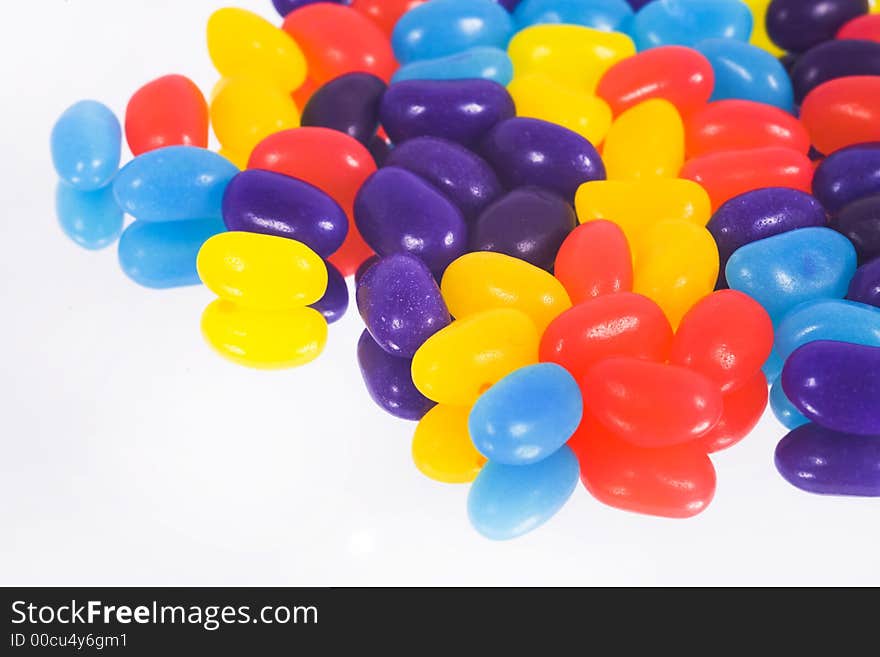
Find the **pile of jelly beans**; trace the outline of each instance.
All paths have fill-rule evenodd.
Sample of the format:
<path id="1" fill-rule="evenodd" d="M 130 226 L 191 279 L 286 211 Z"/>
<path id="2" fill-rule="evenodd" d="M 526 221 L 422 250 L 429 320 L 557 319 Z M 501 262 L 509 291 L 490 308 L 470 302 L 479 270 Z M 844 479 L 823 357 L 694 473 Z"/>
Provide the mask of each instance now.
<path id="1" fill-rule="evenodd" d="M 366 326 L 356 348 L 367 392 L 387 413 L 416 423 L 411 452 L 418 470 L 441 483 L 471 483 L 467 512 L 476 530 L 496 540 L 519 536 L 548 521 L 581 483 L 598 501 L 621 509 L 664 517 L 687 518 L 706 510 L 716 490 L 712 456 L 747 437 L 768 406 L 790 431 L 776 447 L 775 463 L 782 476 L 801 490 L 834 495 L 880 496 L 880 18 L 878 2 L 846 0 L 354 0 L 350 3 L 272 0 L 284 22 L 280 27 L 244 9 L 220 8 L 207 22 L 208 51 L 220 78 L 207 101 L 195 83 L 177 74 L 161 77 L 136 90 L 125 111 L 124 133 L 133 158 L 120 169 L 122 128 L 107 106 L 86 100 L 69 107 L 52 130 L 52 154 L 58 174 L 57 209 L 64 232 L 83 246 L 96 249 L 117 241 L 121 269 L 138 284 L 161 289 L 203 282 L 217 297 L 201 317 L 204 338 L 220 355 L 245 366 L 281 369 L 316 359 L 349 303 L 347 277 L 353 277 L 356 307 Z M 221 148 L 209 151 L 210 129 Z"/>

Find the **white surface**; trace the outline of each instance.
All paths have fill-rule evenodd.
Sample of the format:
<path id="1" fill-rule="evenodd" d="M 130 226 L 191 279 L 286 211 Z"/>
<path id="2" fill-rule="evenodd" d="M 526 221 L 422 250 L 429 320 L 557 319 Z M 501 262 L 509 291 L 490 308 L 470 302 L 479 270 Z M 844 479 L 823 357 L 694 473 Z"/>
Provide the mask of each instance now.
<path id="1" fill-rule="evenodd" d="M 570 503 L 546 526 L 515 542 L 491 543 L 470 530 L 465 513 L 466 488 L 437 484 L 421 476 L 409 460 L 412 425 L 383 414 L 366 396 L 354 359 L 360 320 L 355 311 L 331 329 L 329 347 L 320 360 L 301 370 L 267 374 L 239 368 L 216 357 L 200 339 L 198 317 L 212 296 L 202 288 L 152 292 L 133 285 L 117 268 L 115 247 L 96 253 L 81 250 L 59 231 L 53 212 L 54 176 L 49 162 L 48 136 L 51 123 L 66 106 L 85 96 L 103 100 L 121 114 L 131 92 L 148 80 L 171 71 L 188 74 L 207 91 L 215 80 L 204 46 L 204 23 L 216 1 L 52 0 L 0 3 L 0 79 L 3 83 L 0 241 L 2 378 L 0 382 L 0 526 L 0 584 L 285 585 L 399 584 L 880 584 L 878 500 L 816 498 L 791 488 L 774 471 L 771 454 L 783 429 L 769 416 L 745 443 L 715 458 L 719 483 L 716 499 L 705 514 L 688 522 L 647 518 L 603 507 L 579 487 Z M 275 19 L 270 0 L 239 2 Z"/>

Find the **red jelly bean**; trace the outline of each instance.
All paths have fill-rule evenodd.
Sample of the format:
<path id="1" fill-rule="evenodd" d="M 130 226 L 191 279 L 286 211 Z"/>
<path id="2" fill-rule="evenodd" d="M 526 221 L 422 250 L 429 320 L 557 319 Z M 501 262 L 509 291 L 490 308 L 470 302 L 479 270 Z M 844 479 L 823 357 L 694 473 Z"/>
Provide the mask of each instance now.
<path id="1" fill-rule="evenodd" d="M 714 84 L 714 76 L 711 64 L 702 54 L 693 49 L 681 46 L 664 46 L 648 50 L 614 64 L 603 76 L 597 87 L 597 94 L 609 104 L 615 116 L 649 98 L 660 98 L 670 101 L 684 117 L 705 105 L 711 95 Z"/>
<path id="2" fill-rule="evenodd" d="M 422 4 L 427 0 L 353 0 L 350 4 L 351 8 L 365 15 L 375 24 L 390 38 L 397 20 L 405 13 L 414 7 Z"/>
<path id="3" fill-rule="evenodd" d="M 789 148 L 806 154 L 810 147 L 810 138 L 806 128 L 797 118 L 777 107 L 747 100 L 723 100 L 708 104 L 685 121 L 685 128 L 687 157 L 691 158 L 718 151 L 739 150 L 776 146 Z"/>
<path id="4" fill-rule="evenodd" d="M 733 290 L 719 290 L 701 299 L 684 316 L 673 340 L 670 363 L 690 368 L 708 377 L 725 393 L 735 390 L 753 378 L 770 355 L 774 337 L 772 321 L 764 308 L 747 294 Z"/>
<path id="5" fill-rule="evenodd" d="M 294 91 L 291 94 L 297 106 L 301 112 L 312 95 L 320 86 L 310 78 L 307 77 L 301 86 Z"/>
<path id="6" fill-rule="evenodd" d="M 605 358 L 613 356 L 628 356 L 661 362 L 668 358 L 672 340 L 672 330 L 668 320 L 660 307 L 647 297 L 629 292 L 623 292 L 594 298 L 576 305 L 562 313 L 549 324 L 542 337 L 539 350 L 539 359 L 544 362 L 554 362 L 566 368 L 579 381 L 591 366 Z"/>
<path id="7" fill-rule="evenodd" d="M 759 370 L 751 379 L 735 390 L 723 396 L 723 412 L 720 420 L 709 432 L 697 439 L 695 443 L 701 446 L 709 454 L 729 448 L 739 442 L 752 431 L 759 421 L 768 404 L 768 388 L 766 376 Z"/>
<path id="8" fill-rule="evenodd" d="M 611 293 L 632 291 L 633 280 L 632 255 L 625 235 L 618 225 L 609 221 L 597 220 L 580 225 L 565 238 L 556 256 L 554 274 L 566 289 L 572 302 L 576 304 L 591 298 Z"/>
<path id="9" fill-rule="evenodd" d="M 814 169 L 812 162 L 806 155 L 790 148 L 778 147 L 766 147 L 746 150 L 712 152 L 689 160 L 681 169 L 680 177 L 692 180 L 704 187 L 711 199 L 713 211 L 728 200 L 745 192 L 767 187 L 789 187 L 809 193 Z"/>
<path id="10" fill-rule="evenodd" d="M 155 149 L 175 145 L 188 145 L 207 148 L 209 117 L 207 103 L 199 88 L 189 79 L 180 75 L 166 75 L 148 83 L 133 94 L 126 108 L 125 121 L 125 132 L 130 151 L 136 156 Z"/>
<path id="11" fill-rule="evenodd" d="M 880 42 L 880 14 L 874 13 L 860 16 L 848 22 L 840 28 L 837 34 L 837 39 L 851 39 L 866 40 Z"/>
<path id="12" fill-rule="evenodd" d="M 832 80 L 815 87 L 805 98 L 801 107 L 801 118 L 816 149 L 827 154 L 848 146 L 868 142 L 880 141 L 880 76 L 851 76 Z"/>
<path id="13" fill-rule="evenodd" d="M 305 6 L 288 14 L 283 23 L 283 29 L 295 40 L 302 50 L 308 63 L 309 76 L 318 84 L 322 84 L 343 74 L 356 71 L 371 73 L 388 82 L 397 66 L 388 37 L 365 15 L 347 6 L 322 2 Z"/>

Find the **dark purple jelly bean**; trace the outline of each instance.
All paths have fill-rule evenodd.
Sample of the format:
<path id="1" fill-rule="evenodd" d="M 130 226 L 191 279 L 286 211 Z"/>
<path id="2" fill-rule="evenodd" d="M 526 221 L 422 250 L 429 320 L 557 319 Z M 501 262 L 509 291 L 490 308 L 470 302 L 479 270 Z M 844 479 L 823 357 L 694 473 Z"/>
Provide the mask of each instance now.
<path id="1" fill-rule="evenodd" d="M 329 2 L 339 4 L 346 4 L 347 0 L 272 0 L 274 6 L 280 16 L 285 17 L 291 12 L 304 6 L 318 2 Z"/>
<path id="2" fill-rule="evenodd" d="M 834 215 L 847 205 L 862 198 L 880 193 L 880 143 L 854 145 L 837 151 L 831 154 L 820 163 L 815 172 L 812 184 L 813 193 L 829 213 Z"/>
<path id="3" fill-rule="evenodd" d="M 387 140 L 375 134 L 366 145 L 375 162 L 378 167 L 384 166 L 393 148 L 392 144 Z"/>
<path id="4" fill-rule="evenodd" d="M 438 278 L 450 263 L 465 252 L 467 245 L 467 228 L 460 210 L 437 189 L 413 173 L 398 167 L 385 167 L 372 174 L 365 182 L 355 198 L 354 213 L 356 225 L 367 243 L 380 257 L 400 253 L 409 253 L 422 259 Z"/>
<path id="5" fill-rule="evenodd" d="M 787 53 L 779 57 L 779 60 L 790 77 L 793 68 L 799 58 L 799 55 L 794 53 Z"/>
<path id="6" fill-rule="evenodd" d="M 856 249 L 860 263 L 864 263 L 880 256 L 880 194 L 860 199 L 845 206 L 837 215 L 832 222 L 832 226 L 851 240 Z"/>
<path id="7" fill-rule="evenodd" d="M 654 0 L 627 0 L 628 4 L 631 6 L 634 11 L 637 11 L 650 2 Z"/>
<path id="8" fill-rule="evenodd" d="M 370 73 L 354 72 L 345 74 L 329 81 L 315 91 L 306 104 L 302 112 L 301 125 L 323 127 L 342 132 L 365 144 L 375 135 L 379 125 L 378 115 L 380 102 L 386 88 L 385 82 Z"/>
<path id="9" fill-rule="evenodd" d="M 850 283 L 847 299 L 866 304 L 880 307 L 880 256 L 858 268 Z"/>
<path id="10" fill-rule="evenodd" d="M 348 230 L 348 222 L 345 212 L 331 197 L 319 189 L 301 180 L 277 173 L 258 169 L 248 169 L 236 174 L 228 184 L 223 197 L 222 208 L 223 220 L 228 230 L 253 232 L 295 239 L 305 244 L 323 257 L 329 256 L 342 245 Z"/>
<path id="11" fill-rule="evenodd" d="M 464 79 L 460 80 L 406 80 L 391 85 L 384 95 L 380 108 L 381 123 L 392 142 L 398 145 L 409 139 L 422 136 L 442 137 L 469 147 L 474 145 L 497 123 L 515 115 L 515 106 L 506 88 L 492 81 L 480 79 Z"/>
<path id="12" fill-rule="evenodd" d="M 880 496 L 880 437 L 838 433 L 811 423 L 796 428 L 784 437 L 777 446 L 775 453 L 775 464 L 781 475 L 790 483 L 796 487 L 812 493 L 831 495 L 844 495 L 870 497 Z"/>
<path id="13" fill-rule="evenodd" d="M 519 258 L 548 271 L 552 269 L 560 245 L 577 224 L 577 218 L 572 206 L 555 193 L 536 187 L 525 187 L 510 192 L 489 206 L 478 218 L 471 230 L 470 247 L 472 251 L 490 251 L 502 253 Z"/>
<path id="14" fill-rule="evenodd" d="M 523 0 L 496 0 L 497 3 L 503 7 L 509 12 L 512 13 L 520 3 Z"/>
<path id="15" fill-rule="evenodd" d="M 852 19 L 868 12 L 868 0 L 772 0 L 767 8 L 765 22 L 768 35 L 775 44 L 784 50 L 797 53 L 804 52 L 817 45 L 834 38 L 839 28 Z"/>
<path id="16" fill-rule="evenodd" d="M 378 345 L 390 354 L 399 357 L 411 358 L 422 344 L 432 335 L 450 323 L 450 315 L 434 277 L 422 261 L 411 255 L 397 254 L 382 258 L 366 271 L 361 278 L 356 289 L 357 306 L 369 332 Z"/>
<path id="17" fill-rule="evenodd" d="M 419 137 L 403 143 L 392 151 L 386 161 L 387 165 L 401 167 L 425 179 L 443 192 L 462 212 L 466 220 L 475 219 L 484 208 L 501 195 L 503 189 L 491 167 L 479 156 L 457 143 L 433 137 Z"/>
<path id="18" fill-rule="evenodd" d="M 790 73 L 796 100 L 799 105 L 812 89 L 827 81 L 847 76 L 880 75 L 880 43 L 866 40 L 831 40 L 816 46 L 802 55 L 792 69 Z"/>
<path id="19" fill-rule="evenodd" d="M 325 261 L 327 267 L 328 277 L 328 285 L 324 296 L 318 301 L 310 306 L 322 314 L 328 323 L 333 323 L 342 318 L 347 309 L 349 301 L 349 294 L 347 285 L 344 277 L 335 266 L 330 263 Z"/>
<path id="20" fill-rule="evenodd" d="M 411 359 L 392 356 L 375 343 L 368 331 L 364 330 L 358 342 L 357 353 L 358 361 L 364 382 L 370 397 L 383 409 L 398 418 L 417 421 L 436 404 L 419 393 L 411 378 Z"/>
<path id="21" fill-rule="evenodd" d="M 374 254 L 369 257 L 359 265 L 354 275 L 354 278 L 355 290 L 366 271 L 380 260 L 380 256 Z"/>
<path id="22" fill-rule="evenodd" d="M 499 176 L 504 184 L 511 188 L 534 185 L 556 192 L 572 204 L 577 189 L 583 182 L 606 179 L 605 168 L 597 151 L 589 141 L 575 132 L 556 124 L 534 118 L 511 118 L 500 123 L 492 129 L 482 142 L 480 151 Z"/>

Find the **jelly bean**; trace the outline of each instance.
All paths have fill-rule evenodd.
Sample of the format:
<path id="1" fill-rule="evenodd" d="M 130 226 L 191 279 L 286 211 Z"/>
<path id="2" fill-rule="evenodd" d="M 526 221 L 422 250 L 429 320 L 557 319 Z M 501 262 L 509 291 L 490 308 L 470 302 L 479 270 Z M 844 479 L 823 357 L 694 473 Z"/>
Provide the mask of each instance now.
<path id="1" fill-rule="evenodd" d="M 858 268 L 850 283 L 847 295 L 847 299 L 880 308 L 880 256 Z"/>
<path id="2" fill-rule="evenodd" d="M 313 94 L 321 85 L 313 81 L 311 78 L 307 77 L 303 84 L 293 92 L 291 95 L 298 108 L 304 108 Z"/>
<path id="3" fill-rule="evenodd" d="M 687 161 L 681 170 L 680 176 L 698 183 L 708 192 L 714 210 L 732 198 L 746 192 L 765 187 L 788 187 L 806 192 L 810 191 L 813 174 L 813 165 L 806 155 L 790 148 L 778 147 L 764 147 L 744 150 L 711 152 Z"/>
<path id="4" fill-rule="evenodd" d="M 870 13 L 880 13 L 880 2 L 877 0 L 868 0 L 869 8 Z"/>
<path id="5" fill-rule="evenodd" d="M 282 27 L 300 46 L 308 63 L 309 77 L 321 84 L 346 73 L 357 72 L 371 73 L 387 82 L 397 67 L 392 48 L 385 34 L 363 14 L 347 6 L 321 2 L 303 7 L 287 15 Z"/>
<path id="6" fill-rule="evenodd" d="M 458 320 L 431 336 L 417 351 L 412 361 L 412 378 L 417 388 L 428 398 L 442 404 L 469 406 L 486 390 L 512 371 L 536 362 L 539 336 L 533 322 L 525 313 L 511 307 L 489 310 Z"/>
<path id="7" fill-rule="evenodd" d="M 259 369 L 281 369 L 301 366 L 317 358 L 323 350 L 327 340 L 327 323 L 321 313 L 308 307 L 277 311 L 258 310 L 241 306 L 224 299 L 217 299 L 206 307 L 201 319 L 201 330 L 206 341 L 217 353 L 236 364 Z"/>
<path id="8" fill-rule="evenodd" d="M 775 350 L 784 361 L 796 348 L 815 340 L 831 340 L 880 347 L 880 309 L 855 302 L 836 299 L 824 299 L 804 304 L 791 311 L 777 327 Z"/>
<path id="9" fill-rule="evenodd" d="M 529 74 L 516 78 L 508 86 L 508 90 L 515 102 L 517 116 L 539 119 L 558 124 L 575 132 L 594 144 L 599 144 L 605 137 L 611 125 L 612 115 L 607 103 L 601 99 L 564 86 L 542 75 Z"/>
<path id="10" fill-rule="evenodd" d="M 459 319 L 465 318 L 493 308 L 514 308 L 527 314 L 541 333 L 556 316 L 571 307 L 567 293 L 559 282 L 550 274 L 519 259 L 502 254 L 487 252 L 473 252 L 460 257 L 447 268 L 441 283 L 441 291 L 452 315 Z"/>
<path id="11" fill-rule="evenodd" d="M 709 60 L 713 68 L 715 81 L 711 100 L 738 99 L 750 100 L 778 107 L 787 112 L 792 112 L 794 108 L 793 89 L 789 78 L 783 66 L 773 55 L 753 45 L 731 39 L 707 39 L 696 44 L 695 48 Z"/>
<path id="12" fill-rule="evenodd" d="M 786 313 L 801 303 L 822 298 L 843 298 L 856 268 L 856 253 L 851 243 L 838 233 L 826 227 L 809 227 L 776 235 L 743 246 L 730 257 L 726 267 L 726 277 L 730 287 L 748 293 L 765 308 L 775 322 L 779 322 Z"/>
<path id="13" fill-rule="evenodd" d="M 327 270 L 321 258 L 305 245 L 295 240 L 248 232 L 224 232 L 210 238 L 203 245 L 198 254 L 197 267 L 201 280 L 218 296 L 246 307 L 262 310 L 285 310 L 315 303 L 324 295 L 328 282 Z"/>
<path id="14" fill-rule="evenodd" d="M 775 464 L 781 475 L 792 485 L 807 492 L 828 495 L 841 495 L 871 497 L 880 496 L 880 441 L 875 437 L 841 434 L 809 423 L 796 429 L 783 438 L 777 446 L 775 454 Z"/>
<path id="15" fill-rule="evenodd" d="M 353 277 L 354 279 L 355 289 L 356 289 L 360 281 L 369 269 L 381 259 L 378 255 L 373 254 L 359 265 Z"/>
<path id="16" fill-rule="evenodd" d="M 830 155 L 822 161 L 816 169 L 812 184 L 813 192 L 829 213 L 836 214 L 845 206 L 866 196 L 880 195 L 880 144 L 869 144 L 848 147 Z"/>
<path id="17" fill-rule="evenodd" d="M 385 83 L 372 74 L 355 72 L 343 75 L 329 81 L 316 90 L 311 96 L 302 113 L 301 125 L 330 128 L 344 133 L 365 144 L 375 135 L 379 124 L 378 112 L 382 96 L 386 89 Z"/>
<path id="18" fill-rule="evenodd" d="M 135 221 L 124 230 L 119 240 L 118 257 L 121 269 L 131 280 L 145 287 L 162 289 L 201 284 L 196 265 L 198 252 L 207 239 L 226 230 L 221 219 L 199 219 L 176 222 L 154 222 Z"/>
<path id="19" fill-rule="evenodd" d="M 393 148 L 391 142 L 383 138 L 376 134 L 367 144 L 368 149 L 375 163 L 379 167 L 384 166 Z"/>
<path id="20" fill-rule="evenodd" d="M 407 141 L 394 148 L 388 156 L 384 164 L 405 169 L 419 176 L 439 189 L 460 209 L 465 219 L 469 221 L 479 216 L 480 212 L 500 196 L 503 190 L 494 171 L 484 160 L 471 151 L 454 142 L 432 137 L 419 137 Z"/>
<path id="21" fill-rule="evenodd" d="M 844 24 L 837 33 L 836 39 L 854 39 L 875 41 L 880 43 L 880 19 L 874 14 L 857 17 Z"/>
<path id="22" fill-rule="evenodd" d="M 397 253 L 409 253 L 422 259 L 437 277 L 456 258 L 465 252 L 467 244 L 467 227 L 460 210 L 437 189 L 413 173 L 398 167 L 385 167 L 373 174 L 364 184 L 357 196 L 354 207 L 356 225 L 368 244 L 382 257 Z"/>
<path id="23" fill-rule="evenodd" d="M 123 230 L 124 216 L 113 196 L 112 187 L 108 186 L 94 191 L 82 191 L 71 186 L 62 180 L 58 182 L 55 199 L 56 214 L 60 225 L 65 234 L 76 243 L 86 249 L 101 249 L 115 242 Z"/>
<path id="24" fill-rule="evenodd" d="M 349 3 L 352 8 L 366 16 L 384 32 L 390 40 L 395 25 L 403 14 L 427 0 L 353 0 Z"/>
<path id="25" fill-rule="evenodd" d="M 579 465 L 574 453 L 567 447 L 563 447 L 549 457 L 540 462 L 525 466 L 513 466 L 490 462 L 485 465 L 470 489 L 467 505 L 470 522 L 481 535 L 493 540 L 508 540 L 525 534 L 544 524 L 564 506 L 576 487 L 579 474 Z"/>
<path id="26" fill-rule="evenodd" d="M 369 332 L 378 345 L 390 354 L 406 358 L 412 358 L 421 345 L 432 335 L 449 324 L 451 320 L 449 310 L 431 273 L 421 260 L 411 255 L 395 254 L 380 259 L 362 275 L 357 284 L 356 298 L 359 311 Z"/>
<path id="27" fill-rule="evenodd" d="M 552 363 L 539 363 L 515 371 L 499 381 L 482 395 L 473 406 L 469 418 L 469 433 L 479 452 L 495 463 L 511 465 L 528 465 L 549 457 L 564 445 L 579 426 L 583 412 L 583 403 L 577 382 L 563 367 Z"/>
<path id="28" fill-rule="evenodd" d="M 667 220 L 655 224 L 644 237 L 635 250 L 635 270 L 633 290 L 654 300 L 663 310 L 673 328 L 677 327 L 684 314 L 701 298 L 708 294 L 715 288 L 719 270 L 719 259 L 717 247 L 710 233 L 703 227 L 680 220 Z"/>
<path id="29" fill-rule="evenodd" d="M 843 207 L 832 221 L 832 227 L 847 237 L 855 247 L 861 264 L 880 256 L 880 193 L 857 200 Z"/>
<path id="30" fill-rule="evenodd" d="M 747 41 L 751 33 L 753 20 L 749 8 L 738 0 L 713 0 L 709 2 L 702 0 L 659 0 L 649 3 L 637 13 L 630 27 L 630 31 L 639 51 L 659 46 L 670 45 L 691 46 L 704 38 L 723 38 Z"/>
<path id="31" fill-rule="evenodd" d="M 441 137 L 472 147 L 497 123 L 513 116 L 515 112 L 513 101 L 504 87 L 488 80 L 409 80 L 391 85 L 383 98 L 380 108 L 380 120 L 393 143 L 398 144 L 412 138 L 423 136 Z"/>
<path id="32" fill-rule="evenodd" d="M 812 89 L 829 80 L 850 76 L 880 75 L 880 44 L 871 41 L 855 40 L 837 40 L 824 43 L 811 49 L 798 58 L 790 73 L 795 95 L 795 101 L 800 104 Z"/>
<path id="33" fill-rule="evenodd" d="M 627 0 L 628 4 L 632 7 L 635 12 L 645 5 L 654 0 Z"/>
<path id="34" fill-rule="evenodd" d="M 784 364 L 775 347 L 762 367 L 762 369 L 768 381 L 775 381 L 781 374 L 782 368 Z"/>
<path id="35" fill-rule="evenodd" d="M 633 16 L 632 8 L 623 0 L 595 0 L 585 3 L 580 0 L 522 0 L 512 15 L 517 30 L 522 30 L 532 25 L 546 23 L 556 23 L 582 25 L 600 30 L 622 32 Z"/>
<path id="36" fill-rule="evenodd" d="M 809 132 L 812 142 L 820 152 L 831 153 L 845 147 L 862 143 L 880 141 L 880 76 L 851 76 L 829 81 L 814 88 L 804 99 L 801 109 L 801 119 Z"/>
<path id="37" fill-rule="evenodd" d="M 758 372 L 741 386 L 723 396 L 723 412 L 721 418 L 711 430 L 695 441 L 708 453 L 713 453 L 729 448 L 738 443 L 752 431 L 760 420 L 767 406 L 768 400 L 768 387 L 766 378 L 762 372 Z"/>
<path id="38" fill-rule="evenodd" d="M 419 420 L 434 407 L 434 403 L 422 395 L 414 386 L 411 375 L 411 359 L 391 355 L 377 344 L 370 335 L 368 331 L 364 329 L 357 344 L 357 357 L 361 373 L 368 393 L 378 406 L 393 416 L 408 420 Z M 466 414 L 463 420 L 466 426 Z"/>
<path id="39" fill-rule="evenodd" d="M 687 157 L 691 158 L 718 151 L 739 150 L 776 146 L 789 148 L 806 154 L 810 147 L 810 138 L 805 127 L 798 119 L 778 108 L 768 105 L 745 100 L 725 100 L 710 103 L 687 120 L 685 124 Z"/>
<path id="40" fill-rule="evenodd" d="M 766 30 L 773 42 L 784 50 L 797 53 L 804 52 L 817 45 L 834 38 L 837 31 L 850 20 L 868 12 L 867 0 L 772 0 L 767 8 L 766 19 Z"/>
<path id="41" fill-rule="evenodd" d="M 591 143 L 579 135 L 561 126 L 535 119 L 517 117 L 502 121 L 491 130 L 481 144 L 481 153 L 498 174 L 501 181 L 511 188 L 532 185 L 555 191 L 571 203 L 580 184 L 592 180 L 605 179 L 605 169 L 597 152 Z"/>
<path id="42" fill-rule="evenodd" d="M 276 10 L 282 18 L 291 12 L 306 5 L 321 2 L 338 2 L 342 4 L 344 0 L 272 0 L 274 6 Z"/>
<path id="43" fill-rule="evenodd" d="M 413 7 L 399 19 L 392 32 L 392 44 L 395 56 L 403 64 L 418 60 L 431 59 L 461 52 L 475 46 L 485 46 L 504 48 L 513 32 L 513 23 L 509 14 L 492 0 L 435 0 Z"/>
<path id="44" fill-rule="evenodd" d="M 349 294 L 347 285 L 344 277 L 334 265 L 325 261 L 328 275 L 328 284 L 324 295 L 316 302 L 309 306 L 321 313 L 327 322 L 331 324 L 341 319 L 344 315 L 347 309 L 349 301 Z"/>
<path id="45" fill-rule="evenodd" d="M 222 80 L 210 104 L 210 116 L 212 125 L 220 143 L 234 152 L 250 153 L 255 146 L 266 137 L 277 132 L 298 126 L 300 119 L 297 107 L 289 93 L 269 85 L 263 80 L 242 77 Z"/>
<path id="46" fill-rule="evenodd" d="M 645 101 L 623 112 L 614 122 L 606 137 L 602 155 L 609 180 L 636 180 L 655 177 L 676 177 L 684 161 L 684 127 L 679 113 L 671 103 L 658 97 Z"/>
<path id="47" fill-rule="evenodd" d="M 446 56 L 429 59 L 416 60 L 399 68 L 392 77 L 392 83 L 415 79 L 486 79 L 506 86 L 513 77 L 513 68 L 509 57 L 505 51 L 495 47 L 479 46 Z"/>
<path id="48" fill-rule="evenodd" d="M 53 126 L 51 134 L 51 151 L 54 168 L 61 179 L 80 191 L 91 191 L 106 186 L 116 173 L 119 166 L 121 142 L 121 130 L 118 119 L 107 106 L 92 100 L 82 100 L 66 109 Z"/>
<path id="49" fill-rule="evenodd" d="M 412 445 L 412 457 L 417 468 L 426 476 L 436 481 L 455 484 L 472 482 L 486 463 L 486 459 L 475 448 L 468 432 L 468 423 L 469 409 L 465 407 L 438 405 L 427 412 L 416 427 Z"/>
<path id="50" fill-rule="evenodd" d="M 659 306 L 644 296 L 626 292 L 621 292 L 584 301 L 559 315 L 546 329 L 541 340 L 539 355 L 542 362 L 554 362 L 566 368 L 579 381 L 595 363 L 614 356 L 630 356 L 663 363 L 667 360 L 673 337 L 671 326 Z"/>
<path id="51" fill-rule="evenodd" d="M 216 11 L 209 17 L 207 25 L 207 39 L 208 51 L 215 68 L 223 77 L 251 76 L 256 74 L 269 80 L 285 91 L 291 91 L 302 85 L 306 75 L 306 61 L 300 46 L 289 35 L 255 13 L 243 9 L 227 7 Z"/>
<path id="52" fill-rule="evenodd" d="M 633 275 L 631 252 L 624 233 L 616 224 L 600 219 L 577 227 L 565 240 L 557 253 L 553 274 L 563 285 L 574 304 L 607 294 L 631 291 Z"/>
<path id="53" fill-rule="evenodd" d="M 606 71 L 597 87 L 597 94 L 608 102 L 615 116 L 650 98 L 661 98 L 673 104 L 682 116 L 687 116 L 705 105 L 712 93 L 714 81 L 714 74 L 710 62 L 700 53 L 693 49 L 680 46 L 663 46 L 646 51 L 620 61 Z"/>
<path id="54" fill-rule="evenodd" d="M 770 392 L 770 403 L 773 414 L 780 423 L 788 429 L 791 430 L 810 422 L 792 403 L 788 398 L 785 393 L 782 386 L 781 381 L 777 380 L 773 385 Z"/>
<path id="55" fill-rule="evenodd" d="M 750 39 L 750 43 L 763 49 L 776 57 L 781 57 L 786 53 L 770 39 L 766 29 L 766 12 L 771 0 L 742 0 L 752 10 L 753 20 L 753 27 Z"/>
<path id="56" fill-rule="evenodd" d="M 128 102 L 125 117 L 125 132 L 128 145 L 133 155 L 172 145 L 208 146 L 208 107 L 200 90 L 190 79 L 180 75 L 166 75 L 148 83 L 136 91 Z"/>
<path id="57" fill-rule="evenodd" d="M 537 187 L 524 187 L 512 191 L 494 202 L 481 213 L 471 230 L 469 245 L 472 251 L 491 251 L 513 256 L 543 269 L 551 270 L 560 245 L 577 224 L 577 218 L 571 205 L 556 194 Z"/>
<path id="58" fill-rule="evenodd" d="M 225 188 L 238 170 L 234 165 L 223 157 L 205 149 L 187 146 L 171 146 L 145 153 L 135 158 L 120 170 L 113 183 L 114 195 L 120 207 L 129 214 L 142 221 L 170 221 L 175 220 L 220 217 L 222 213 L 222 201 Z"/>

